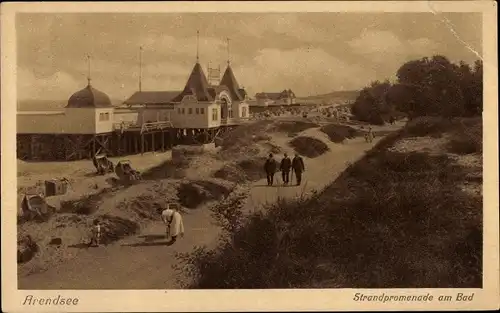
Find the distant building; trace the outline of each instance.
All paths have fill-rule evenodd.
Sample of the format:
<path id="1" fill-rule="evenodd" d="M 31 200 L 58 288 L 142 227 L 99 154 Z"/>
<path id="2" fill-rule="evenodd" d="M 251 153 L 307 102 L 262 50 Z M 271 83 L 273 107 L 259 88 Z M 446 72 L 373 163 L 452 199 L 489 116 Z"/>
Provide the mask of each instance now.
<path id="1" fill-rule="evenodd" d="M 288 89 L 281 92 L 274 93 L 266 92 L 258 93 L 255 95 L 256 101 L 256 105 L 261 106 L 285 105 L 292 105 L 296 103 L 296 96 L 292 90 Z"/>

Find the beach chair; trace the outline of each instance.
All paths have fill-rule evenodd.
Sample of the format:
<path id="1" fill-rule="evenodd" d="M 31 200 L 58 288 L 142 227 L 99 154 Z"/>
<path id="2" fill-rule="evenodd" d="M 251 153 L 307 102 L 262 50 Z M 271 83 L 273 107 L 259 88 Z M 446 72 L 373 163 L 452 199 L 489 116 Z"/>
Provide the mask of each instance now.
<path id="1" fill-rule="evenodd" d="M 55 208 L 48 205 L 44 197 L 38 194 L 25 194 L 21 203 L 21 206 L 23 219 L 30 221 L 31 220 L 45 221 L 49 219 L 52 214 L 55 213 Z"/>
<path id="2" fill-rule="evenodd" d="M 132 181 L 136 181 L 141 180 L 141 176 L 140 172 L 133 169 L 129 160 L 123 160 L 119 161 L 115 168 L 115 173 L 118 177 L 120 180 L 129 182 Z"/>
<path id="3" fill-rule="evenodd" d="M 114 172 L 114 166 L 113 162 L 110 161 L 105 154 L 98 154 L 93 157 L 93 163 L 96 168 L 98 174 L 103 175 Z"/>

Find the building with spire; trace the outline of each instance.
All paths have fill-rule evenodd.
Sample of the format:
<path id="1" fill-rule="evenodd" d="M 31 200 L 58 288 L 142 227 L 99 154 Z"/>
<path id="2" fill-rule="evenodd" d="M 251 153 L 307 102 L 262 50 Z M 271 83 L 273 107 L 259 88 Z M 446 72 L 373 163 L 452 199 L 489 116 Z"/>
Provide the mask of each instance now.
<path id="1" fill-rule="evenodd" d="M 238 83 L 230 64 L 228 51 L 227 67 L 219 84 L 210 84 L 199 61 L 199 44 L 197 46 L 196 61 L 182 91 L 138 91 L 123 103 L 130 108 L 141 108 L 143 121 L 159 121 L 168 117 L 169 121 L 177 128 L 188 129 L 208 129 L 237 124 L 249 118 L 249 107 L 247 101 L 247 93 Z M 199 42 L 199 31 L 197 37 Z"/>
<path id="2" fill-rule="evenodd" d="M 216 135 L 248 120 L 250 116 L 247 93 L 238 83 L 228 58 L 227 67 L 219 83 L 209 82 L 200 64 L 197 51 L 196 61 L 183 89 L 179 91 L 143 91 L 141 77 L 138 82 L 139 90 L 126 100 L 122 106 L 113 106 L 108 95 L 92 86 L 90 76 L 90 56 L 89 65 L 88 83 L 86 87 L 73 93 L 69 98 L 66 106 L 63 110 L 46 112 L 40 111 L 32 112 L 22 111 L 17 113 L 17 140 L 18 158 L 23 159 L 56 160 L 73 160 L 85 158 L 92 158 L 99 154 L 114 156 L 142 153 L 150 151 L 163 151 L 177 144 L 203 144 L 213 142 Z M 140 63 L 142 63 L 142 47 L 140 53 Z M 140 65 L 140 77 L 142 74 L 142 65 Z"/>

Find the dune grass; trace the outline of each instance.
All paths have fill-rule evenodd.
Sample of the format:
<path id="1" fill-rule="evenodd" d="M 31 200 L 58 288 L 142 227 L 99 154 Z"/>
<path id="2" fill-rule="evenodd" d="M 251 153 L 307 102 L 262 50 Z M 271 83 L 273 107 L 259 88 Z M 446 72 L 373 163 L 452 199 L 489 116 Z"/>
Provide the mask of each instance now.
<path id="1" fill-rule="evenodd" d="M 242 220 L 236 211 L 229 220 L 230 224 L 217 249 L 211 250 L 201 247 L 189 254 L 179 255 L 185 269 L 194 280 L 191 288 L 209 289 L 220 288 L 461 288 L 478 288 L 482 286 L 482 198 L 472 196 L 456 186 L 467 181 L 466 171 L 447 155 L 432 155 L 418 152 L 404 153 L 387 151 L 396 141 L 408 135 L 408 128 L 380 141 L 364 158 L 350 166 L 335 182 L 311 198 L 288 201 L 283 200 Z M 443 133 L 450 128 L 437 125 Z M 417 130 L 421 136 L 427 136 L 427 131 Z M 238 211 L 238 204 L 233 204 L 234 210 Z"/>

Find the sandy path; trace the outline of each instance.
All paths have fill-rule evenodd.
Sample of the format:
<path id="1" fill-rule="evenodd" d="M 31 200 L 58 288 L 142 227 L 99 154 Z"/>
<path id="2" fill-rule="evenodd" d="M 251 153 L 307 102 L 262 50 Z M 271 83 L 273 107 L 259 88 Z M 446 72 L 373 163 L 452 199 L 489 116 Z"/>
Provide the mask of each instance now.
<path id="1" fill-rule="evenodd" d="M 212 224 L 209 210 L 205 208 L 200 208 L 185 215 L 186 236 L 171 246 L 165 246 L 163 239 L 146 241 L 145 235 L 152 237 L 164 234 L 164 226 L 159 222 L 153 224 L 139 235 L 128 238 L 109 246 L 85 250 L 78 258 L 47 271 L 20 278 L 19 283 L 19 289 L 168 289 L 179 288 L 176 281 L 177 274 L 170 266 L 176 262 L 174 253 L 192 251 L 193 247 L 203 245 L 214 246 L 217 242 L 218 228 Z M 344 145 L 330 144 L 331 148 L 330 152 L 313 160 L 305 158 L 306 170 L 304 175 L 302 187 L 267 187 L 266 179 L 255 182 L 250 191 L 250 196 L 246 206 L 247 210 L 251 211 L 263 203 L 276 201 L 278 197 L 292 198 L 303 193 L 308 193 L 314 189 L 320 189 L 332 181 L 351 163 L 358 159 L 381 138 L 376 138 L 372 144 L 365 143 L 363 138 L 357 138 Z M 282 178 L 277 178 L 280 183 Z"/>

